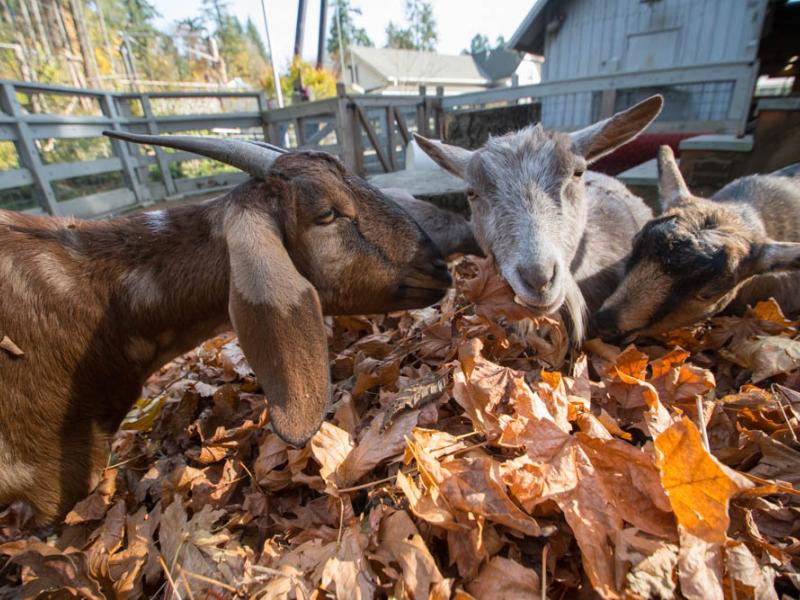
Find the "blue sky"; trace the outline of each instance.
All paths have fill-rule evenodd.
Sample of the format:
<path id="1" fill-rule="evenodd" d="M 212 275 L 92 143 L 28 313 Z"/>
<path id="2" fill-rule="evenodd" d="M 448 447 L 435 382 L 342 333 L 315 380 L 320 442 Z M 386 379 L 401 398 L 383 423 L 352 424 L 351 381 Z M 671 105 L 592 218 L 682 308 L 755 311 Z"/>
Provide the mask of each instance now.
<path id="1" fill-rule="evenodd" d="M 499 34 L 509 39 L 536 0 L 431 0 L 439 31 L 438 51 L 447 54 L 458 54 L 463 48 L 468 47 L 471 39 L 477 33 L 486 34 L 493 41 Z M 266 0 L 274 53 L 279 67 L 284 68 L 290 60 L 293 46 L 297 5 L 297 0 Z M 365 28 L 372 39 L 379 46 L 385 44 L 385 28 L 389 21 L 403 22 L 405 0 L 352 0 L 352 5 L 363 10 L 358 23 Z M 153 0 L 162 17 L 158 25 L 166 26 L 179 19 L 200 14 L 202 0 Z M 320 0 L 307 0 L 304 57 L 315 59 Z M 243 20 L 249 15 L 263 33 L 263 22 L 260 0 L 230 0 L 230 7 L 233 13 Z M 329 8 L 329 19 L 332 12 Z"/>

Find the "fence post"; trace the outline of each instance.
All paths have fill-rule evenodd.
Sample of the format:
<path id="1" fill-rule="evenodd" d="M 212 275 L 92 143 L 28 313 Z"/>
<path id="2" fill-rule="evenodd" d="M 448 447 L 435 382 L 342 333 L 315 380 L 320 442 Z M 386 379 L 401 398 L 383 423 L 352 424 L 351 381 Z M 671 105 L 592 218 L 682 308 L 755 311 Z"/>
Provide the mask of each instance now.
<path id="1" fill-rule="evenodd" d="M 397 170 L 395 153 L 396 149 L 396 144 L 394 130 L 393 108 L 388 104 L 385 109 L 385 114 L 384 116 L 386 129 L 388 157 L 392 172 Z"/>
<path id="2" fill-rule="evenodd" d="M 269 107 L 265 92 L 261 91 L 257 95 L 257 103 L 262 126 L 262 134 L 265 141 L 275 144 L 279 142 L 270 139 L 269 126 L 267 115 Z"/>
<path id="3" fill-rule="evenodd" d="M 141 185 L 134 168 L 133 159 L 128 150 L 126 143 L 120 140 L 110 139 L 114 154 L 120 159 L 124 176 L 128 185 L 132 190 L 137 204 L 144 206 L 153 203 L 149 201 L 149 195 Z M 121 123 L 121 119 L 117 109 L 113 95 L 109 93 L 105 93 L 99 97 L 102 113 L 111 120 L 110 128 L 114 131 L 123 131 Z"/>
<path id="4" fill-rule="evenodd" d="M 444 139 L 444 117 L 442 109 L 442 99 L 444 95 L 444 86 L 436 86 L 436 98 L 430 100 L 434 118 L 435 134 L 438 139 Z"/>
<path id="5" fill-rule="evenodd" d="M 7 113 L 15 119 L 14 126 L 17 134 L 15 142 L 18 155 L 23 166 L 29 170 L 38 193 L 41 206 L 48 213 L 54 215 L 60 214 L 57 200 L 49 179 L 44 172 L 43 165 L 30 128 L 24 117 L 16 95 L 14 86 L 10 83 L 2 83 L 2 102 Z"/>
<path id="6" fill-rule="evenodd" d="M 427 103 L 426 96 L 426 86 L 420 84 L 419 89 L 419 93 L 421 100 L 417 106 L 417 130 L 420 135 L 427 136 L 429 135 L 428 128 L 429 123 L 428 122 Z"/>
<path id="7" fill-rule="evenodd" d="M 342 160 L 347 167 L 353 171 L 358 172 L 358 166 L 362 162 L 358 150 L 360 144 L 356 144 L 355 134 L 359 134 L 358 125 L 354 112 L 350 107 L 350 99 L 347 97 L 345 85 L 341 83 L 337 83 L 337 104 L 336 115 L 337 137 L 340 147 Z"/>
<path id="8" fill-rule="evenodd" d="M 163 149 L 158 146 L 154 146 L 155 157 L 165 185 L 167 198 L 179 195 L 177 187 L 174 181 L 169 168 L 169 161 Z M 152 109 L 149 94 L 141 94 L 140 99 L 142 106 L 143 113 L 147 121 L 147 125 L 148 133 L 152 135 L 158 135 L 160 132 Z"/>

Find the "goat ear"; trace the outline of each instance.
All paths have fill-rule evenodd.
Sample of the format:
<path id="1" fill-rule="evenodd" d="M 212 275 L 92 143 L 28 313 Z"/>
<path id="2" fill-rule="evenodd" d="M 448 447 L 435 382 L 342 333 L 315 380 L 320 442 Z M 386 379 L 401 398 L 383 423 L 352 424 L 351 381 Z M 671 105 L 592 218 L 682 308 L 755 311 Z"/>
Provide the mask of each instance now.
<path id="1" fill-rule="evenodd" d="M 414 138 L 423 151 L 443 169 L 463 179 L 465 176 L 466 168 L 474 152 L 463 148 L 428 139 L 420 135 L 415 133 Z"/>
<path id="2" fill-rule="evenodd" d="M 312 284 L 298 272 L 284 246 L 278 226 L 268 213 L 254 209 L 245 209 L 226 220 L 225 231 L 230 263 L 229 310 L 231 321 L 239 337 L 241 346 L 265 393 L 274 430 L 284 441 L 297 446 L 304 445 L 319 428 L 331 393 L 327 342 L 319 297 Z"/>
<path id="3" fill-rule="evenodd" d="M 662 210 L 668 209 L 682 201 L 689 199 L 691 195 L 679 168 L 672 150 L 669 146 L 664 145 L 660 147 L 657 159 L 659 183 L 659 192 L 662 203 Z"/>
<path id="4" fill-rule="evenodd" d="M 755 275 L 770 272 L 774 272 L 796 270 L 800 270 L 800 243 L 794 242 L 777 242 L 771 241 L 754 245 L 751 255 L 753 259 L 751 263 L 751 274 Z"/>
<path id="5" fill-rule="evenodd" d="M 663 97 L 659 95 L 654 95 L 626 110 L 615 114 L 611 117 L 570 134 L 577 151 L 585 157 L 588 163 L 593 162 L 617 149 L 634 138 L 650 125 L 660 112 L 663 105 Z"/>

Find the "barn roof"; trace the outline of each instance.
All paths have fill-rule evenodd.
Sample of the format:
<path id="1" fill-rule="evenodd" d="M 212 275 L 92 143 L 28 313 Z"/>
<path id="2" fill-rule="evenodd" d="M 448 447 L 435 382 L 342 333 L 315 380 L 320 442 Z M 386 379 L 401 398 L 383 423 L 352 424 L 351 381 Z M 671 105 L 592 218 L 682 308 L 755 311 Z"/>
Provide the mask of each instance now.
<path id="1" fill-rule="evenodd" d="M 536 2 L 512 36 L 509 43 L 510 47 L 516 50 L 528 52 L 536 54 L 543 54 L 544 46 L 544 36 L 547 24 L 545 16 L 553 12 L 546 10 L 549 6 L 557 7 L 566 4 L 567 0 L 536 0 Z"/>

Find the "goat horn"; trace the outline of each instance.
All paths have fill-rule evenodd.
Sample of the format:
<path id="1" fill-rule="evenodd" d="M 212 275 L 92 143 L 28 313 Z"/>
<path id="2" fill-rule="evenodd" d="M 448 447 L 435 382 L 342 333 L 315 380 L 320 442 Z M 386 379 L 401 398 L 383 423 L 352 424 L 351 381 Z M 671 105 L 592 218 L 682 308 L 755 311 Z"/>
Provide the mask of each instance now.
<path id="1" fill-rule="evenodd" d="M 109 137 L 139 144 L 155 145 L 183 150 L 214 159 L 242 170 L 257 178 L 265 174 L 280 153 L 276 147 L 262 143 L 254 143 L 233 139 L 196 136 L 171 136 L 146 135 L 115 131 L 103 131 L 103 134 Z"/>
<path id="2" fill-rule="evenodd" d="M 256 140 L 246 140 L 251 144 L 268 149 L 281 154 L 285 154 L 290 152 L 289 150 L 280 146 L 274 145 L 269 143 Z"/>

